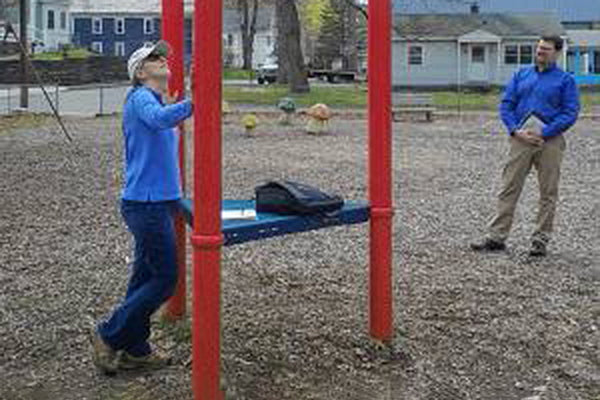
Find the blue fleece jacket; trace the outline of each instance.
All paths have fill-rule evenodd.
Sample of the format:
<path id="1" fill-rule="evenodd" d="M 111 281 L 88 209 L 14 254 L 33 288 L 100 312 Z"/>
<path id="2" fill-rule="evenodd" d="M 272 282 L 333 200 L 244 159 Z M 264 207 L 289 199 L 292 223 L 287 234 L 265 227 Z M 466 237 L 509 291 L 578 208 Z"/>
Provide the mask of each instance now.
<path id="1" fill-rule="evenodd" d="M 192 115 L 192 103 L 188 100 L 171 105 L 164 105 L 160 95 L 149 88 L 144 86 L 138 86 L 131 89 L 127 96 L 123 114 L 123 126 L 125 153 L 125 182 L 122 194 L 122 198 L 126 200 L 152 202 L 175 200 L 181 198 L 181 188 L 178 158 L 179 131 L 175 127 L 181 122 Z"/>
<path id="2" fill-rule="evenodd" d="M 509 134 L 513 134 L 528 115 L 533 113 L 546 124 L 542 131 L 542 135 L 545 140 L 561 134 L 571 127 L 576 121 L 580 110 L 579 93 L 574 79 L 569 73 L 565 72 L 554 64 L 542 72 L 538 72 L 537 66 L 525 67 L 516 72 L 506 87 L 500 106 L 500 114 Z"/>

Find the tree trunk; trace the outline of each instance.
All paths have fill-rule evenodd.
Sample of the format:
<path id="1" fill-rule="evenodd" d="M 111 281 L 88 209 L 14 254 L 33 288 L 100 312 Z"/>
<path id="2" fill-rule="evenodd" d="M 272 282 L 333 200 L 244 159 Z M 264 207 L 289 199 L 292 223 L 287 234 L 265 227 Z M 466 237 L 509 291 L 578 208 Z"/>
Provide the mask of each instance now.
<path id="1" fill-rule="evenodd" d="M 310 91 L 301 45 L 301 32 L 299 19 L 296 5 L 294 0 L 278 0 L 276 3 L 276 9 L 277 29 L 278 33 L 277 40 L 277 50 L 279 72 L 278 73 L 278 81 L 281 83 L 289 83 L 291 93 L 301 93 Z"/>
<path id="2" fill-rule="evenodd" d="M 238 0 L 238 9 L 241 15 L 241 20 L 240 25 L 242 37 L 243 60 L 243 64 L 242 68 L 245 70 L 251 70 L 253 66 L 253 61 L 254 41 L 256 32 L 256 28 L 258 9 L 258 0 L 242 0 Z M 248 1 L 252 1 L 252 15 L 250 15 L 250 7 Z"/>
<path id="3" fill-rule="evenodd" d="M 347 41 L 348 46 L 347 49 L 347 63 L 346 70 L 353 71 L 358 71 L 358 25 L 357 21 L 358 15 L 358 11 L 353 6 L 348 9 L 349 16 L 348 27 L 349 29 Z"/>

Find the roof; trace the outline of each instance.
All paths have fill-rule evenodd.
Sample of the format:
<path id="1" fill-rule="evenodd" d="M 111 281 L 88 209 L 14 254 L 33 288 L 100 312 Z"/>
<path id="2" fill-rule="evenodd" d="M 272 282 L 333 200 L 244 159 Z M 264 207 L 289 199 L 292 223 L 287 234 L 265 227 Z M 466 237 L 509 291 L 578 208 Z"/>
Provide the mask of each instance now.
<path id="1" fill-rule="evenodd" d="M 134 14 L 153 15 L 159 18 L 162 8 L 162 0 L 72 0 L 72 5 L 70 11 L 73 14 L 106 14 L 110 15 L 121 14 Z M 223 30 L 226 32 L 238 31 L 240 28 L 240 13 L 235 9 L 223 9 Z M 274 7 L 260 7 L 257 19 L 257 31 L 262 31 L 269 30 L 274 16 Z M 185 13 L 189 16 L 193 13 L 194 7 L 194 0 L 184 0 Z"/>
<path id="2" fill-rule="evenodd" d="M 110 13 L 115 14 L 123 13 L 142 14 L 160 14 L 161 8 L 161 0 L 72 0 L 72 4 L 70 10 L 71 13 L 83 13 L 106 14 Z M 186 5 L 190 2 L 186 0 Z"/>
<path id="3" fill-rule="evenodd" d="M 590 21 L 600 21 L 600 8 L 598 0 L 494 0 L 483 0 L 463 1 L 441 0 L 423 0 L 417 1 L 393 0 L 395 11 L 414 14 L 415 13 L 465 13 L 469 12 L 470 6 L 473 2 L 477 2 L 480 7 L 480 11 L 484 13 L 513 13 L 536 12 L 544 12 L 551 11 L 556 13 L 562 22 Z"/>
<path id="4" fill-rule="evenodd" d="M 482 30 L 500 37 L 528 37 L 553 34 L 563 35 L 567 34 L 555 14 L 538 14 L 409 14 L 396 14 L 394 24 L 396 34 L 401 37 L 441 37 L 454 39 L 477 30 Z"/>
<path id="5" fill-rule="evenodd" d="M 572 45 L 576 45 L 590 47 L 600 47 L 600 30 L 568 30 L 567 34 L 569 38 L 569 41 Z"/>

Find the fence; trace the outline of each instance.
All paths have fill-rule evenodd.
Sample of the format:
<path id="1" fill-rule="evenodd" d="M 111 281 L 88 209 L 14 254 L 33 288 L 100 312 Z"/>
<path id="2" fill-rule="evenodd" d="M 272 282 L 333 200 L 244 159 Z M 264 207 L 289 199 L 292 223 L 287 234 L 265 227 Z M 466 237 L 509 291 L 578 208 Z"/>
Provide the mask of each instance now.
<path id="1" fill-rule="evenodd" d="M 46 91 L 54 106 L 61 115 L 97 116 L 121 112 L 127 90 L 130 86 L 126 83 L 116 83 L 114 84 L 93 84 L 75 87 L 61 87 L 56 84 L 44 85 Z M 22 85 L 0 85 L 0 113 L 5 115 L 20 110 L 20 93 Z M 34 84 L 23 85 L 29 89 L 29 103 L 27 111 L 38 113 L 51 113 L 52 110 L 40 87 Z"/>

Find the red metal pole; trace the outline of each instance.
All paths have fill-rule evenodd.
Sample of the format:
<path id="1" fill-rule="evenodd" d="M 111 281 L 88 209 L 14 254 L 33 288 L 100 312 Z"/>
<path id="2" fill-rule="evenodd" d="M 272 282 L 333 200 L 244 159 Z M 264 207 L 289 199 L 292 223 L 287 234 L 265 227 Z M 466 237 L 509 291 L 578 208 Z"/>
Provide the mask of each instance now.
<path id="1" fill-rule="evenodd" d="M 162 38 L 169 43 L 170 51 L 168 61 L 171 74 L 169 85 L 170 94 L 178 93 L 181 99 L 184 95 L 185 90 L 184 81 L 184 11 L 183 0 L 162 0 Z M 180 319 L 186 312 L 186 227 L 182 214 L 177 214 L 175 221 L 178 274 L 178 281 L 174 295 L 170 298 L 164 310 L 163 317 L 170 320 Z M 182 189 L 185 190 L 185 127 L 182 123 L 179 127 L 180 134 L 179 151 L 179 161 Z"/>
<path id="2" fill-rule="evenodd" d="M 368 7 L 369 14 L 368 31 L 368 67 L 369 101 L 369 195 L 371 207 L 370 237 L 370 333 L 375 340 L 389 341 L 392 336 L 392 222 L 393 216 L 391 166 L 392 159 L 391 130 L 391 0 L 370 0 Z"/>
<path id="3" fill-rule="evenodd" d="M 193 95 L 194 107 L 194 225 L 192 237 L 193 253 L 192 369 L 194 400 L 214 400 L 224 398 L 220 388 L 220 275 L 221 249 L 223 241 L 220 212 L 221 208 L 221 73 L 222 0 L 195 0 L 194 23 L 194 42 L 193 46 L 195 91 Z"/>

